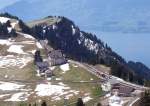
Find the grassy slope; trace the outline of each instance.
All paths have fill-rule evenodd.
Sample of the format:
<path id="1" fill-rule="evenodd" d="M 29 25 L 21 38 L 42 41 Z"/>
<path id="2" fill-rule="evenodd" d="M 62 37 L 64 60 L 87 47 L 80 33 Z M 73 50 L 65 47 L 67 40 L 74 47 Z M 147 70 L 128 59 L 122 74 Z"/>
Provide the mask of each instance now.
<path id="1" fill-rule="evenodd" d="M 30 22 L 26 23 L 29 27 L 33 27 L 34 26 L 42 23 L 46 23 L 47 25 L 51 25 L 55 24 L 55 23 L 60 21 L 60 19 L 56 17 L 48 17 L 50 18 L 46 18 L 38 20 L 37 20 Z"/>
<path id="2" fill-rule="evenodd" d="M 89 73 L 85 70 L 79 67 L 73 67 L 73 65 L 70 65 L 70 71 L 65 72 L 67 73 L 62 73 L 63 71 L 58 67 L 55 69 L 54 74 L 56 75 L 52 81 L 50 82 L 53 84 L 59 84 L 57 83 L 62 82 L 68 86 L 72 88 L 70 89 L 76 90 L 81 92 L 77 95 L 75 95 L 68 100 L 68 103 L 71 103 L 76 102 L 77 98 L 83 96 L 84 98 L 84 94 L 90 93 L 90 97 L 94 98 L 100 95 L 101 95 L 102 91 L 101 90 L 100 84 L 96 83 L 83 83 L 79 81 L 91 81 L 91 77 L 94 80 L 100 80 L 97 77 Z M 20 76 L 21 77 L 26 81 L 32 80 L 39 81 L 39 77 L 36 77 L 35 74 L 35 68 L 33 64 L 32 63 L 27 66 L 21 71 Z M 62 100 L 58 101 L 54 101 L 52 102 L 50 97 L 40 97 L 32 98 L 32 96 L 29 102 L 31 103 L 38 102 L 39 99 L 46 100 L 49 105 L 51 106 L 55 104 L 57 106 L 62 106 L 64 101 L 62 96 Z M 90 105 L 98 101 L 100 99 L 95 99 L 87 103 L 87 106 L 92 106 Z M 0 102 L 0 104 L 4 104 L 2 105 L 5 106 L 9 105 L 9 103 L 5 104 L 7 103 Z M 55 81 L 55 78 L 60 78 L 63 80 L 59 81 Z M 36 82 L 32 85 L 34 89 L 35 88 Z M 14 103 L 16 105 L 20 103 Z M 75 106 L 74 104 L 70 106 Z M 17 74 L 16 72 L 15 74 Z M 23 78 L 24 77 L 26 78 Z"/>

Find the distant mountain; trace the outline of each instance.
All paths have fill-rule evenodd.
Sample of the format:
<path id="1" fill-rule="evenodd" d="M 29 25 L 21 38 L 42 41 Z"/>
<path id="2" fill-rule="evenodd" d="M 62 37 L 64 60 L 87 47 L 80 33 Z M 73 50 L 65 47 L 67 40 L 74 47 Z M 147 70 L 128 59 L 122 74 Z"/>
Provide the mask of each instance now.
<path id="1" fill-rule="evenodd" d="M 80 25 L 80 28 L 86 30 L 93 29 L 107 31 L 112 31 L 133 32 L 150 32 L 150 23 L 149 19 L 150 17 L 149 13 L 150 6 L 149 8 L 150 1 L 146 0 L 108 0 L 81 0 L 62 0 L 64 1 L 58 0 L 22 0 L 18 2 L 3 9 L 1 9 L 1 12 L 6 11 L 18 16 L 23 19 L 23 20 L 28 21 L 40 18 L 46 16 L 49 14 L 59 16 L 64 16 L 69 18 L 73 20 L 79 25 Z"/>

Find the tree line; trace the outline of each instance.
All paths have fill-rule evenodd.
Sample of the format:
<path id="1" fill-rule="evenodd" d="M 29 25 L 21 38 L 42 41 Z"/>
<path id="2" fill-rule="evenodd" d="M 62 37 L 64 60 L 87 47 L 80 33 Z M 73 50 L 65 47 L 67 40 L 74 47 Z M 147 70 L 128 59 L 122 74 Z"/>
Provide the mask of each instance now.
<path id="1" fill-rule="evenodd" d="M 15 30 L 16 29 L 11 29 L 10 33 L 8 29 L 10 27 L 11 27 L 10 21 L 9 20 L 5 23 L 1 23 L 0 21 L 0 38 L 4 38 L 15 37 L 17 36 L 17 34 Z"/>

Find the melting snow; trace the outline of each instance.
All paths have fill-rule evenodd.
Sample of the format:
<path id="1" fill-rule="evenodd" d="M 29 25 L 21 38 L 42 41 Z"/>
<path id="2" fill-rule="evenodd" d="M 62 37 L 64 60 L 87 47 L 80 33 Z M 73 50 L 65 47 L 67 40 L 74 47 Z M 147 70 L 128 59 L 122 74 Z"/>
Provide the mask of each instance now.
<path id="1" fill-rule="evenodd" d="M 25 38 L 33 39 L 34 41 L 35 38 L 28 34 L 23 34 Z"/>
<path id="2" fill-rule="evenodd" d="M 36 42 L 37 47 L 40 49 L 42 49 L 43 48 L 41 44 L 38 42 Z"/>
<path id="3" fill-rule="evenodd" d="M 35 54 L 36 50 L 31 50 L 33 51 L 28 51 L 31 52 L 33 54 Z"/>
<path id="4" fill-rule="evenodd" d="M 9 52 L 21 54 L 25 54 L 25 53 L 22 49 L 22 47 L 25 47 L 21 45 L 11 45 L 7 51 Z"/>
<path id="5" fill-rule="evenodd" d="M 52 26 L 53 30 L 57 29 L 57 27 L 58 26 L 54 25 Z"/>
<path id="6" fill-rule="evenodd" d="M 69 64 L 67 63 L 62 65 L 61 64 L 60 69 L 64 71 L 63 73 L 65 73 L 65 72 L 70 70 Z"/>
<path id="7" fill-rule="evenodd" d="M 53 66 L 49 68 L 51 69 L 52 70 L 53 70 L 57 67 Z"/>
<path id="8" fill-rule="evenodd" d="M 115 95 L 114 95 L 110 97 L 109 100 L 109 105 L 112 106 L 122 106 L 122 101 L 120 97 Z"/>
<path id="9" fill-rule="evenodd" d="M 11 95 L 9 94 L 2 94 L 4 95 L 0 95 L 0 99 L 1 98 Z"/>
<path id="10" fill-rule="evenodd" d="M 18 24 L 18 20 L 17 22 L 12 22 L 11 24 L 12 28 L 15 28 L 16 24 Z"/>
<path id="11" fill-rule="evenodd" d="M 91 100 L 92 98 L 88 96 L 83 98 L 83 102 L 87 102 Z"/>
<path id="12" fill-rule="evenodd" d="M 28 99 L 29 94 L 26 92 L 21 92 L 17 93 L 11 96 L 11 98 L 4 101 L 27 101 Z"/>
<path id="13" fill-rule="evenodd" d="M 4 40 L 0 39 L 0 45 L 11 45 L 12 43 L 8 40 Z"/>
<path id="14" fill-rule="evenodd" d="M 20 45 L 20 43 L 23 44 L 35 44 L 35 41 L 21 41 L 23 42 L 19 42 Z"/>
<path id="15" fill-rule="evenodd" d="M 57 81 L 63 80 L 60 78 L 56 78 L 56 82 Z"/>
<path id="16" fill-rule="evenodd" d="M 66 86 L 64 83 L 60 82 L 58 84 L 62 86 Z"/>
<path id="17" fill-rule="evenodd" d="M 70 94 L 66 96 L 66 99 L 68 99 L 73 96 L 75 95 L 72 94 Z"/>
<path id="18" fill-rule="evenodd" d="M 93 78 L 90 78 L 91 81 L 93 81 Z"/>
<path id="19" fill-rule="evenodd" d="M 71 87 L 67 87 L 58 85 L 51 85 L 51 83 L 47 84 L 41 84 L 37 85 L 37 86 L 35 90 L 39 96 L 48 96 L 55 95 L 60 96 L 64 94 L 64 90 L 69 90 L 70 88 Z"/>
<path id="20" fill-rule="evenodd" d="M 61 96 L 67 95 L 65 96 L 70 95 L 67 97 L 71 97 L 70 93 L 71 95 L 71 93 L 74 94 L 76 93 L 73 93 L 78 91 L 73 90 L 69 89 L 71 88 L 67 86 L 61 82 L 59 85 L 52 85 L 51 83 L 45 84 L 41 84 L 37 85 L 36 89 L 35 90 L 37 95 L 40 96 L 52 96 L 52 99 L 55 100 L 60 100 L 61 98 Z"/>
<path id="21" fill-rule="evenodd" d="M 86 47 L 90 50 L 95 51 L 97 54 L 98 50 L 98 44 L 95 44 L 92 40 L 88 39 L 85 39 L 84 43 Z"/>
<path id="22" fill-rule="evenodd" d="M 5 82 L 0 81 L 0 90 L 7 91 L 18 90 L 23 87 L 26 85 L 20 85 L 15 83 Z"/>
<path id="23" fill-rule="evenodd" d="M 7 27 L 7 28 L 9 34 L 12 30 L 12 27 Z"/>
<path id="24" fill-rule="evenodd" d="M 8 78 L 8 75 L 5 75 L 4 78 Z"/>
<path id="25" fill-rule="evenodd" d="M 30 39 L 35 40 L 35 38 L 28 34 L 20 33 L 22 32 L 17 32 L 17 33 L 22 35 L 26 38 Z"/>
<path id="26" fill-rule="evenodd" d="M 72 34 L 74 35 L 76 32 L 76 30 L 72 24 Z"/>
<path id="27" fill-rule="evenodd" d="M 8 56 L 0 56 L 0 61 L 1 59 L 0 63 L 0 67 L 3 68 L 14 66 L 16 66 L 20 68 L 22 68 L 27 65 L 28 62 L 32 61 L 32 58 L 28 56 L 29 57 L 25 57 L 19 58 L 21 57 L 10 55 L 6 55 Z"/>
<path id="28" fill-rule="evenodd" d="M 73 67 L 77 68 L 78 66 L 79 65 L 75 65 L 74 63 Z"/>
<path id="29" fill-rule="evenodd" d="M 10 18 L 2 17 L 0 17 L 0 22 L 2 23 L 6 23 L 9 19 L 10 21 Z"/>

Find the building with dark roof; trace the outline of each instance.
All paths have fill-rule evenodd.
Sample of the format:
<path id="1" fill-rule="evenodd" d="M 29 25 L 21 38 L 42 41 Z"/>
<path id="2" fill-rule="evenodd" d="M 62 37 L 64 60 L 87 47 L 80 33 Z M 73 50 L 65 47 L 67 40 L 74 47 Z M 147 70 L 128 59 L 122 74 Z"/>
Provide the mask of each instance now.
<path id="1" fill-rule="evenodd" d="M 36 62 L 36 66 L 37 66 L 40 72 L 41 73 L 45 73 L 45 70 L 46 72 L 49 68 L 49 64 L 46 60 L 45 62 Z"/>
<path id="2" fill-rule="evenodd" d="M 131 94 L 135 89 L 131 87 L 124 85 L 123 85 L 119 83 L 115 84 L 113 84 L 112 87 L 112 92 L 114 90 L 118 90 L 119 95 L 122 96 L 131 96 Z"/>
<path id="3" fill-rule="evenodd" d="M 62 52 L 60 51 L 62 50 L 52 50 L 54 51 L 50 51 L 48 54 L 48 58 L 51 66 L 59 65 L 64 64 L 67 62 L 67 61 L 64 56 Z"/>

